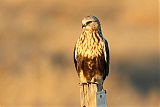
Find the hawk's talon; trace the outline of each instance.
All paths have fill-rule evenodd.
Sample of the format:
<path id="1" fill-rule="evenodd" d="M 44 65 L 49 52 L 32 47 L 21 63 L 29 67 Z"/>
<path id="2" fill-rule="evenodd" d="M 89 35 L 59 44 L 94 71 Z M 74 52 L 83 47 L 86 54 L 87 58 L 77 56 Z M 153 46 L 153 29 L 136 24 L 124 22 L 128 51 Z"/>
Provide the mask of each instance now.
<path id="1" fill-rule="evenodd" d="M 97 84 L 98 85 L 100 83 L 96 82 L 80 82 L 79 84 L 80 86 L 84 85 Z"/>
<path id="2" fill-rule="evenodd" d="M 83 83 L 80 82 L 79 84 L 80 86 L 85 85 L 89 84 L 88 83 L 82 82 Z"/>
<path id="3" fill-rule="evenodd" d="M 97 84 L 98 85 L 100 83 L 96 82 L 88 82 L 88 84 Z"/>

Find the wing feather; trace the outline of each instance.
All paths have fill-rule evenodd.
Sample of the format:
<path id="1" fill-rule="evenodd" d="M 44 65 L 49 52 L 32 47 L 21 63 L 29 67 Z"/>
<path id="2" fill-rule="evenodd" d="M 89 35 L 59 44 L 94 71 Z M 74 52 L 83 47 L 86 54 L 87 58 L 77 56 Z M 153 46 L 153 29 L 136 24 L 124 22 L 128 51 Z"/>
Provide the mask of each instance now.
<path id="1" fill-rule="evenodd" d="M 102 68 L 104 68 L 103 72 L 104 71 L 103 79 L 105 80 L 106 76 L 108 76 L 109 72 L 109 65 L 110 61 L 109 50 L 108 43 L 104 38 L 104 47 L 103 54 L 104 52 L 104 57 L 101 57 L 105 59 L 106 60 L 102 62 L 104 63 L 103 65 L 104 67 Z"/>
<path id="2" fill-rule="evenodd" d="M 74 54 L 73 59 L 74 57 L 74 62 L 76 70 L 77 70 L 77 66 L 76 53 L 75 48 L 76 50 L 75 46 L 74 49 L 73 56 Z"/>

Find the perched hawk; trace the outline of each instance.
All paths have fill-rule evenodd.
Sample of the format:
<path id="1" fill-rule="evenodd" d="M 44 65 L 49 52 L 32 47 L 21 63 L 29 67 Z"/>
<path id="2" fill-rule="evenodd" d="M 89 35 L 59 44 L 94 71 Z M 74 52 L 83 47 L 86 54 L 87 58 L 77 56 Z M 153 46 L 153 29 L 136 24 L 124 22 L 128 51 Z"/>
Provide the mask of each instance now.
<path id="1" fill-rule="evenodd" d="M 102 90 L 103 86 L 103 83 L 105 79 L 109 72 L 109 51 L 108 44 L 104 37 L 103 37 L 101 29 L 100 22 L 97 17 L 93 16 L 86 16 L 82 21 L 82 32 L 74 48 L 74 61 L 75 65 L 78 75 L 80 78 L 80 82 L 83 83 L 88 83 L 88 84 L 92 83 L 96 83 L 100 85 Z"/>

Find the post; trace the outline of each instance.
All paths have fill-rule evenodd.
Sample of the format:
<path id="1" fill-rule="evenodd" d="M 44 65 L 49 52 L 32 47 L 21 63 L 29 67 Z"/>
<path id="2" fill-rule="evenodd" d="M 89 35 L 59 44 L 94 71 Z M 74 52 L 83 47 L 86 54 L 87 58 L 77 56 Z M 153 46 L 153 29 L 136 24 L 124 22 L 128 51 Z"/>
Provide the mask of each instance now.
<path id="1" fill-rule="evenodd" d="M 98 85 L 96 84 L 82 84 L 80 87 L 80 99 L 81 107 L 106 107 L 106 92 L 103 90 L 98 90 Z"/>

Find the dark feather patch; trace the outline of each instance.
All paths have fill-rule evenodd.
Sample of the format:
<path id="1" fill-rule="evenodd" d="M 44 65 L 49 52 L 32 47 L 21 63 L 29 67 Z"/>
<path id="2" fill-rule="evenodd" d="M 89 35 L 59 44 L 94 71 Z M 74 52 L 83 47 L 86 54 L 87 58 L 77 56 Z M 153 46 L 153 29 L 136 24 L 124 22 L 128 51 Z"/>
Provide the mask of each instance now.
<path id="1" fill-rule="evenodd" d="M 76 70 L 77 70 L 77 62 L 75 56 L 75 46 L 74 49 L 73 56 L 74 54 L 73 59 L 74 57 L 74 62 Z"/>

